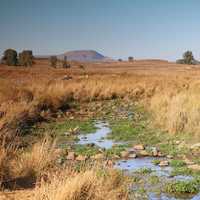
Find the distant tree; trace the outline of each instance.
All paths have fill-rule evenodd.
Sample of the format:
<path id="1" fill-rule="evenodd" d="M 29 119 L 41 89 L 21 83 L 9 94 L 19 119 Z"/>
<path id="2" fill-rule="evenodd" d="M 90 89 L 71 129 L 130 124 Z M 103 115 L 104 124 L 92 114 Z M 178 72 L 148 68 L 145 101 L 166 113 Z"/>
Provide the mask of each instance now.
<path id="1" fill-rule="evenodd" d="M 192 51 L 186 51 L 183 55 L 183 59 L 185 62 L 185 64 L 193 64 L 194 58 Z"/>
<path id="2" fill-rule="evenodd" d="M 122 59 L 118 59 L 119 63 L 120 62 L 124 61 Z"/>
<path id="3" fill-rule="evenodd" d="M 56 68 L 57 64 L 57 60 L 58 61 L 56 56 L 51 56 L 50 59 L 50 63 L 51 67 L 52 67 Z"/>
<path id="4" fill-rule="evenodd" d="M 33 64 L 33 54 L 31 50 L 26 50 L 22 51 L 19 55 L 19 64 L 22 66 L 26 66 L 26 67 L 34 65 Z"/>
<path id="5" fill-rule="evenodd" d="M 196 60 L 193 55 L 192 51 L 187 51 L 183 54 L 183 58 L 176 61 L 177 64 L 189 64 L 191 65 L 194 64 L 192 65 L 199 64 L 199 61 Z"/>
<path id="6" fill-rule="evenodd" d="M 7 65 L 10 66 L 16 66 L 18 61 L 17 58 L 17 51 L 13 49 L 8 49 L 4 51 L 4 53 L 3 57 L 1 61 L 2 63 Z"/>
<path id="7" fill-rule="evenodd" d="M 63 59 L 62 64 L 63 68 L 70 68 L 71 67 L 69 63 L 67 61 L 67 56 L 64 56 L 64 61 Z"/>
<path id="8" fill-rule="evenodd" d="M 131 62 L 133 62 L 133 57 L 129 56 L 131 57 L 128 57 L 128 61 Z"/>
<path id="9" fill-rule="evenodd" d="M 80 66 L 79 64 L 79 68 L 83 70 L 85 70 L 85 66 L 81 64 Z"/>

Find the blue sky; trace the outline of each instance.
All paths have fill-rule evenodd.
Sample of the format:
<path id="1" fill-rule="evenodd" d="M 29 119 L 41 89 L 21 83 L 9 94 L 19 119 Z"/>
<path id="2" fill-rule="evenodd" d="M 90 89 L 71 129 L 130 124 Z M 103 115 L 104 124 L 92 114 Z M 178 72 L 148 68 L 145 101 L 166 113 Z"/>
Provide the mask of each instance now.
<path id="1" fill-rule="evenodd" d="M 14 48 L 20 51 L 24 49 L 32 49 L 35 54 L 58 54 L 69 50 L 90 49 L 96 50 L 104 55 L 116 58 L 125 58 L 132 56 L 138 59 L 143 58 L 156 58 L 174 60 L 180 57 L 185 50 L 192 50 L 196 58 L 200 59 L 200 0 L 0 0 L 0 55 L 7 48 Z"/>

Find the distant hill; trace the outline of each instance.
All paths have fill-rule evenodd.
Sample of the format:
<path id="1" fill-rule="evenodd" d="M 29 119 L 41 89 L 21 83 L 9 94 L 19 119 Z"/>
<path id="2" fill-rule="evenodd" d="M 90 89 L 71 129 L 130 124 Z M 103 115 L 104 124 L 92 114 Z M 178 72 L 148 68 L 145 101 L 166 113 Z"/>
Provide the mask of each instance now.
<path id="1" fill-rule="evenodd" d="M 65 55 L 67 58 L 67 60 L 84 61 L 83 62 L 89 61 L 87 62 L 96 61 L 105 61 L 109 60 L 109 58 L 93 50 L 79 50 L 75 51 L 70 51 L 66 52 L 63 54 L 57 56 L 59 60 L 60 59 L 64 59 Z"/>
<path id="2" fill-rule="evenodd" d="M 90 62 L 97 62 L 108 61 L 112 61 L 112 59 L 101 54 L 96 51 L 92 50 L 78 50 L 74 51 L 69 51 L 59 55 L 55 55 L 58 59 L 63 60 L 66 55 L 67 59 L 68 60 L 73 61 Z M 47 59 L 52 55 L 36 55 L 35 57 L 39 59 Z"/>

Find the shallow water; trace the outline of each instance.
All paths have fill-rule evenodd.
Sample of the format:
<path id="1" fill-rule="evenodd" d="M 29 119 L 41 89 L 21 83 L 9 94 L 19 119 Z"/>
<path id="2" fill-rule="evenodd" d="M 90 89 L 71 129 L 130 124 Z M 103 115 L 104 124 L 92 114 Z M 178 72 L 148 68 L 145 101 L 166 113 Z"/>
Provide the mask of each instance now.
<path id="1" fill-rule="evenodd" d="M 169 167 L 160 167 L 151 163 L 155 159 L 159 159 L 152 157 L 144 157 L 140 158 L 130 159 L 126 160 L 122 159 L 117 161 L 114 167 L 118 169 L 126 171 L 130 176 L 132 172 L 137 171 L 144 168 L 148 168 L 152 170 L 152 173 L 149 175 L 155 175 L 163 178 L 163 176 L 165 180 L 183 180 L 183 181 L 192 179 L 192 177 L 188 176 L 182 176 L 182 175 L 171 177 L 170 174 L 173 168 Z M 85 134 L 79 135 L 79 140 L 77 143 L 82 145 L 89 144 L 93 143 L 101 148 L 103 148 L 107 149 L 112 148 L 113 145 L 118 144 L 124 144 L 122 143 L 118 143 L 106 138 L 111 131 L 109 127 L 108 123 L 102 122 L 97 122 L 96 124 L 97 130 L 95 133 Z M 150 200 L 200 200 L 200 194 L 196 195 L 192 197 L 191 196 L 183 197 L 179 198 L 170 196 L 164 193 L 159 194 L 159 195 L 151 191 L 152 187 L 154 186 L 147 185 L 147 189 L 151 189 L 147 192 L 147 199 Z M 140 186 L 136 186 L 132 189 L 135 191 L 140 188 Z M 144 198 L 142 197 L 140 197 L 135 199 L 139 200 L 141 200 Z M 162 160 L 164 158 L 159 158 L 160 159 Z"/>
<path id="2" fill-rule="evenodd" d="M 79 140 L 78 144 L 82 144 L 82 145 L 86 144 L 90 144 L 92 143 L 100 147 L 101 148 L 109 149 L 110 147 L 111 149 L 114 144 L 121 144 L 119 143 L 114 142 L 111 140 L 106 138 L 107 136 L 111 131 L 111 129 L 109 128 L 107 123 L 103 122 L 97 122 L 96 125 L 97 131 L 94 133 L 86 134 L 88 135 L 83 134 L 79 136 Z"/>
<path id="3" fill-rule="evenodd" d="M 152 157 L 141 157 L 143 158 L 139 158 L 124 160 L 120 160 L 116 162 L 115 167 L 122 170 L 131 171 L 136 171 L 140 169 L 147 168 L 151 169 L 156 175 L 163 176 L 169 176 L 170 173 L 172 169 L 170 168 L 172 167 L 162 167 L 162 168 L 157 165 L 155 165 L 151 162 L 156 159 Z"/>

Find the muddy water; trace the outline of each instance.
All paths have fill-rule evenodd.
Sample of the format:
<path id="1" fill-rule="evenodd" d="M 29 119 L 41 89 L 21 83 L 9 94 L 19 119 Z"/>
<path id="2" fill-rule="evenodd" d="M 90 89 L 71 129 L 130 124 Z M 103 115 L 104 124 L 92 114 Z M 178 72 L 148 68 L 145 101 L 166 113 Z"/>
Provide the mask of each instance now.
<path id="1" fill-rule="evenodd" d="M 183 180 L 183 181 L 192 179 L 192 177 L 188 176 L 179 176 L 171 177 L 170 174 L 173 168 L 169 167 L 160 167 L 153 164 L 152 161 L 156 158 L 150 157 L 143 157 L 141 158 L 137 158 L 125 160 L 123 159 L 116 161 L 115 168 L 125 171 L 129 175 L 131 176 L 135 172 L 141 169 L 147 168 L 152 170 L 152 173 L 149 175 L 155 175 L 160 177 L 161 183 L 158 183 L 159 187 L 163 187 L 166 181 L 171 180 Z M 111 131 L 109 127 L 108 123 L 102 122 L 97 122 L 96 124 L 97 130 L 96 132 L 84 135 L 79 135 L 79 139 L 78 144 L 83 144 L 81 145 L 90 144 L 94 144 L 102 148 L 108 149 L 117 144 L 121 144 L 123 143 L 118 143 L 106 138 Z M 176 197 L 168 196 L 167 194 L 163 193 L 158 194 L 153 192 L 154 186 L 146 184 L 144 187 L 147 192 L 146 196 L 145 198 L 140 196 L 132 198 L 135 200 L 147 199 L 148 200 L 200 200 L 200 194 L 193 196 L 181 197 Z M 136 192 L 140 189 L 140 185 L 134 184 L 134 185 L 132 189 L 135 193 Z M 148 176 L 146 177 L 146 183 L 147 181 Z M 145 182 L 145 177 L 143 177 L 143 178 Z"/>

